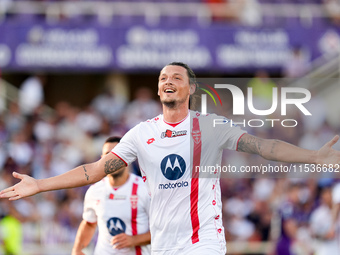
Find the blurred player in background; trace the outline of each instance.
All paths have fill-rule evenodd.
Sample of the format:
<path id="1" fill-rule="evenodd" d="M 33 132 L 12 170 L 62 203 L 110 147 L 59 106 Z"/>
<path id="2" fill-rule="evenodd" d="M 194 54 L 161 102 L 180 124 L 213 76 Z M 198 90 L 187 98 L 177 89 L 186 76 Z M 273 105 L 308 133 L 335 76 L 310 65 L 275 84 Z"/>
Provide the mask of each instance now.
<path id="1" fill-rule="evenodd" d="M 127 167 L 117 173 L 110 174 L 101 181 L 91 186 L 86 193 L 84 204 L 83 220 L 80 224 L 72 252 L 72 255 L 84 255 L 83 249 L 88 246 L 95 232 L 97 225 L 99 229 L 99 235 L 94 254 L 101 255 L 109 254 L 144 255 L 150 254 L 150 242 L 149 221 L 148 217 L 150 202 L 150 196 L 149 196 L 142 178 L 134 174 L 130 173 Z M 102 149 L 102 157 L 109 153 L 119 142 L 121 138 L 115 137 L 109 137 L 105 142 Z"/>
<path id="2" fill-rule="evenodd" d="M 331 164 L 340 163 L 340 152 L 331 148 L 340 138 L 336 136 L 317 151 L 303 149 L 279 140 L 263 139 L 247 134 L 238 127 L 227 125 L 231 122 L 224 118 L 226 125 L 219 125 L 213 128 L 213 121 L 218 117 L 214 114 L 203 115 L 189 110 L 189 100 L 196 88 L 195 74 L 187 65 L 179 62 L 174 62 L 165 66 L 160 72 L 158 84 L 158 92 L 163 108 L 163 114 L 139 124 L 133 128 L 123 137 L 121 142 L 107 155 L 96 162 L 79 166 L 68 172 L 48 179 L 37 180 L 27 175 L 13 173 L 14 177 L 21 179 L 19 183 L 2 191 L 0 197 L 15 200 L 44 191 L 76 187 L 96 182 L 108 174 L 120 172 L 122 168 L 138 159 L 143 177 L 147 182 L 151 195 L 150 218 L 150 227 L 152 242 L 152 254 L 183 255 L 219 255 L 227 253 L 222 218 L 221 192 L 218 174 L 205 178 L 199 178 L 201 173 L 197 171 L 197 167 L 221 165 L 222 151 L 228 149 L 257 154 L 268 160 L 296 163 L 323 164 Z"/>

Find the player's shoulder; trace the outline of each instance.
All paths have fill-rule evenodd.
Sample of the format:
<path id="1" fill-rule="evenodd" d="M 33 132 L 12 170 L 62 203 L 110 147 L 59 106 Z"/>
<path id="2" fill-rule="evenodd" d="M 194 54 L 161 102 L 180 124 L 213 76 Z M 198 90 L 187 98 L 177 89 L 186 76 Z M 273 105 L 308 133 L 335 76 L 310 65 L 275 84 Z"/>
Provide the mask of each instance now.
<path id="1" fill-rule="evenodd" d="M 139 133 L 139 132 L 143 132 L 143 130 L 155 127 L 163 120 L 163 115 L 161 114 L 151 119 L 146 120 L 141 122 L 128 131 L 134 133 L 136 132 Z"/>
<path id="2" fill-rule="evenodd" d="M 229 127 L 233 127 L 238 126 L 232 123 L 231 119 L 228 118 L 224 116 L 218 115 L 214 113 L 211 113 L 203 114 L 199 112 L 195 111 L 190 111 L 191 121 L 196 118 L 198 119 L 201 126 L 203 127 L 207 127 L 208 130 L 212 131 L 211 127 L 221 127 L 225 128 L 225 126 Z M 224 124 L 229 124 L 227 125 L 222 125 Z"/>
<path id="3" fill-rule="evenodd" d="M 226 120 L 226 117 L 222 116 L 220 116 L 214 113 L 210 113 L 202 114 L 203 113 L 196 111 L 192 111 L 191 109 L 190 114 L 191 118 L 197 118 L 201 120 L 201 119 L 204 120 L 211 120 L 217 118 L 225 118 Z"/>
<path id="4" fill-rule="evenodd" d="M 141 184 L 139 183 L 144 183 L 142 177 L 137 175 L 133 173 L 130 173 L 131 179 L 132 183 Z"/>
<path id="5" fill-rule="evenodd" d="M 140 125 L 154 125 L 160 123 L 160 122 L 163 118 L 163 114 L 160 114 L 155 117 L 151 119 L 149 119 L 145 121 L 140 123 Z"/>
<path id="6" fill-rule="evenodd" d="M 106 186 L 105 182 L 107 181 L 107 177 L 106 177 L 101 180 L 95 183 L 90 186 L 86 193 L 86 195 L 90 196 L 90 195 L 92 196 L 98 194 L 100 194 L 102 190 L 103 191 L 104 191 Z"/>
<path id="7" fill-rule="evenodd" d="M 145 189 L 146 191 L 146 185 L 142 177 L 137 175 L 133 173 L 129 174 L 131 175 L 131 179 L 132 183 L 137 184 L 138 186 L 138 190 L 142 190 L 142 192 L 143 194 Z"/>

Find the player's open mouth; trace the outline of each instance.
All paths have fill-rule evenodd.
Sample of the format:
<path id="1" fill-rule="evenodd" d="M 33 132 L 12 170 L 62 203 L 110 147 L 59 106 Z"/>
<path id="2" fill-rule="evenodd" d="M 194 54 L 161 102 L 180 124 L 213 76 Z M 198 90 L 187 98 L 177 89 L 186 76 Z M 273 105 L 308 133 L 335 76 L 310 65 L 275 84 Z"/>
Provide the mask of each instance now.
<path id="1" fill-rule="evenodd" d="M 165 89 L 164 92 L 167 93 L 174 93 L 176 91 L 172 89 Z"/>

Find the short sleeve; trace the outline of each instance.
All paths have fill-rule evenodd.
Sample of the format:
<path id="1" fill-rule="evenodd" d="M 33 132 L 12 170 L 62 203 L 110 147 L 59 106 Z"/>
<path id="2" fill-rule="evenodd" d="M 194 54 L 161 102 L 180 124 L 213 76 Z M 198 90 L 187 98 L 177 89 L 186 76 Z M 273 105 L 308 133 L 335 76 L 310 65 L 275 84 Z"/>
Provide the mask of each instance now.
<path id="1" fill-rule="evenodd" d="M 95 199 L 92 195 L 92 190 L 90 186 L 90 189 L 86 192 L 84 202 L 83 219 L 88 222 L 92 223 L 96 223 L 97 221 L 97 215 L 95 209 L 94 210 L 96 201 Z"/>
<path id="2" fill-rule="evenodd" d="M 210 124 L 208 124 L 212 127 L 211 129 L 213 133 L 210 135 L 214 136 L 214 140 L 219 144 L 219 148 L 223 149 L 236 150 L 237 150 L 238 143 L 241 136 L 247 132 L 236 125 L 229 119 L 223 116 L 219 116 L 211 113 L 210 118 Z"/>
<path id="3" fill-rule="evenodd" d="M 111 152 L 113 153 L 121 159 L 128 165 L 135 161 L 137 156 L 137 144 L 136 146 L 137 140 L 137 133 L 139 129 L 140 125 L 137 125 L 126 133 L 121 140 L 113 149 Z"/>

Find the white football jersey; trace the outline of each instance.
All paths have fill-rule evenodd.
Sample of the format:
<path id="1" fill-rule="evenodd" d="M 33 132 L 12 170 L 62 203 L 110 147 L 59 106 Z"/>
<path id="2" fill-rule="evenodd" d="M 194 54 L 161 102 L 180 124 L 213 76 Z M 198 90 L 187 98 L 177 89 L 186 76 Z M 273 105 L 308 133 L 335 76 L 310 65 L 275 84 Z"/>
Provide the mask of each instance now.
<path id="1" fill-rule="evenodd" d="M 229 120 L 214 114 L 202 115 L 191 110 L 187 117 L 179 123 L 169 123 L 165 122 L 162 115 L 141 123 L 129 131 L 112 151 L 128 165 L 137 158 L 139 163 L 143 179 L 147 184 L 151 196 L 150 217 L 151 245 L 154 252 L 170 250 L 180 250 L 185 247 L 201 242 L 220 247 L 221 253 L 225 253 L 225 240 L 221 208 L 222 208 L 219 178 L 219 174 L 210 174 L 203 176 L 192 170 L 199 166 L 215 166 L 221 163 L 223 149 L 236 150 L 239 138 L 246 132 L 237 127 L 228 125 Z M 217 118 L 224 124 L 214 126 L 214 122 Z"/>
<path id="2" fill-rule="evenodd" d="M 131 248 L 119 249 L 114 249 L 110 243 L 111 238 L 116 235 L 122 233 L 129 235 L 143 234 L 149 231 L 149 217 L 150 197 L 147 192 L 146 187 L 141 177 L 135 175 L 130 173 L 129 179 L 121 186 L 116 189 L 111 186 L 107 177 L 91 186 L 86 193 L 84 203 L 83 219 L 88 222 L 97 224 L 99 232 L 94 254 L 96 255 L 113 254 L 140 255 L 145 255 L 150 254 L 150 245 Z"/>

